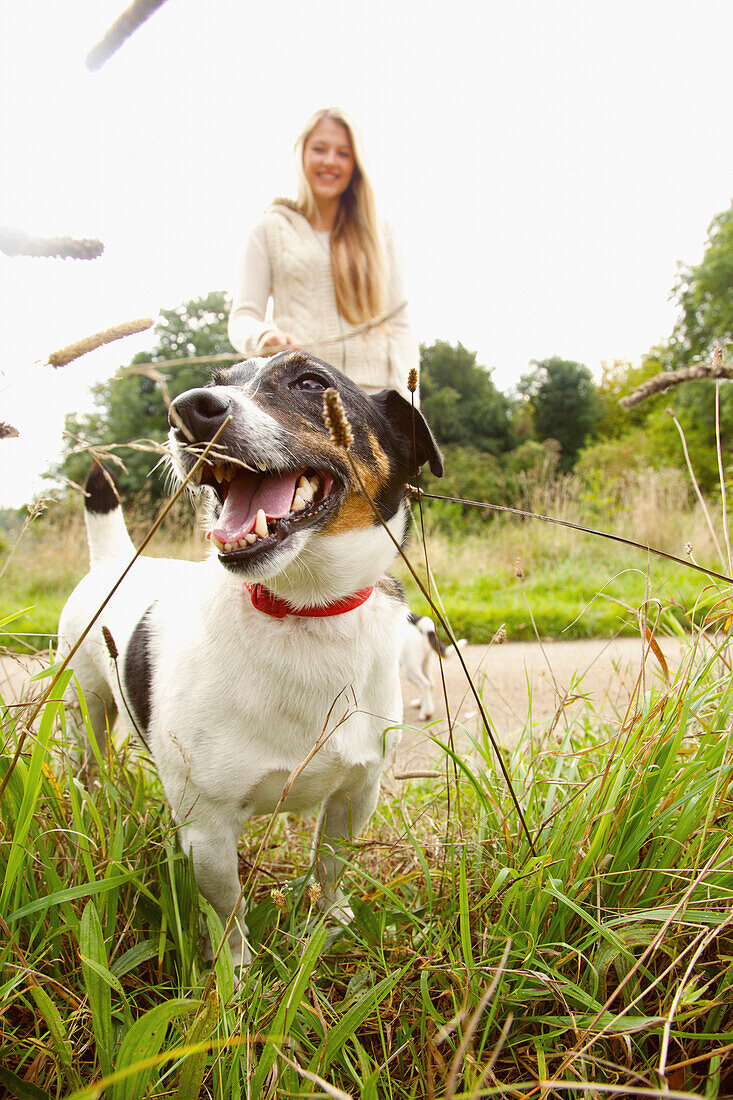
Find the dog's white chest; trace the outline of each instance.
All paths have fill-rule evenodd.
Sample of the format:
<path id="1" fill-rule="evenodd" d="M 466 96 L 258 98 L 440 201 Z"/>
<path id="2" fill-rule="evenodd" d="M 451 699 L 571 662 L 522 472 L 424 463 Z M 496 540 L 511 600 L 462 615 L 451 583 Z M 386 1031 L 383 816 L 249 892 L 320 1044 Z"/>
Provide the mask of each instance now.
<path id="1" fill-rule="evenodd" d="M 253 609 L 239 590 L 209 592 L 209 600 L 173 609 L 162 604 L 152 612 L 151 631 L 154 670 L 149 738 L 162 775 L 174 775 L 210 796 L 237 805 L 250 814 L 273 811 L 289 775 L 319 746 L 293 786 L 285 809 L 299 810 L 320 803 L 329 792 L 352 781 L 355 771 L 381 766 L 385 753 L 384 730 L 401 721 L 396 645 L 399 639 L 390 602 L 374 593 L 375 603 L 333 620 L 272 619 Z M 206 635 L 216 623 L 216 638 Z"/>

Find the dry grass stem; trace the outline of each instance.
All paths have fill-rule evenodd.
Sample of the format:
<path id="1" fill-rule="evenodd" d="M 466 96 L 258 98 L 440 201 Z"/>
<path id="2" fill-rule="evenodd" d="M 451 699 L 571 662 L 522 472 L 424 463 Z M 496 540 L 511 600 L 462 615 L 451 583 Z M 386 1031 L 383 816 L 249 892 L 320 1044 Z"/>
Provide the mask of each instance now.
<path id="1" fill-rule="evenodd" d="M 722 526 L 725 540 L 727 555 L 727 561 L 729 573 L 733 573 L 733 553 L 731 547 L 727 510 L 727 490 L 723 458 L 720 423 L 720 380 L 716 384 L 715 413 L 716 435 L 716 448 L 721 496 L 721 506 Z M 713 360 L 716 362 L 718 355 L 722 361 L 722 349 L 716 347 Z"/>
<path id="2" fill-rule="evenodd" d="M 340 395 L 334 388 L 330 387 L 323 392 L 323 407 L 322 416 L 325 424 L 329 431 L 331 441 L 342 450 L 349 451 L 353 441 L 353 433 L 349 422 L 344 410 Z"/>
<path id="3" fill-rule="evenodd" d="M 724 557 L 711 516 L 694 472 L 683 428 L 672 409 L 668 407 L 666 411 L 673 421 L 679 433 L 686 463 L 690 478 L 699 502 L 704 514 L 720 561 L 724 562 Z"/>
<path id="4" fill-rule="evenodd" d="M 498 744 L 496 736 L 480 694 L 474 682 L 452 628 L 444 613 L 436 603 L 429 590 L 423 583 L 401 545 L 390 530 L 371 496 L 367 490 L 353 457 L 349 455 L 351 467 L 362 494 L 374 516 L 387 533 L 401 558 L 435 615 L 453 647 L 479 711 L 484 729 L 493 749 L 496 761 L 505 781 L 522 830 L 527 840 L 532 856 L 536 856 L 536 849 Z M 324 394 L 324 405 L 326 396 L 328 389 Z"/>
<path id="5" fill-rule="evenodd" d="M 650 397 L 686 382 L 698 380 L 733 379 L 733 367 L 725 366 L 722 360 L 722 348 L 715 348 L 712 364 L 699 363 L 692 366 L 672 371 L 664 371 L 645 382 L 634 390 L 631 394 L 621 398 L 619 402 L 623 407 L 629 409 L 639 404 Z"/>
<path id="6" fill-rule="evenodd" d="M 86 67 L 93 72 L 99 70 L 105 63 L 124 43 L 137 29 L 146 20 L 163 4 L 166 0 L 133 0 L 132 4 L 121 13 L 99 42 L 92 49 L 86 57 Z"/>
<path id="7" fill-rule="evenodd" d="M 133 364 L 121 370 L 114 376 L 113 381 L 119 381 L 130 376 L 139 376 L 147 378 L 158 385 L 166 408 L 170 411 L 171 399 L 168 384 L 169 375 L 159 370 L 153 362 L 138 364 Z M 195 360 L 183 360 L 180 362 L 195 362 Z"/>
<path id="8" fill-rule="evenodd" d="M 3 227 L 0 231 L 0 250 L 7 256 L 21 256 L 43 258 L 68 258 L 88 260 L 97 258 L 104 252 L 104 244 L 97 239 L 77 239 L 67 236 L 48 238 L 35 237 L 19 230 Z"/>
<path id="9" fill-rule="evenodd" d="M 145 331 L 151 327 L 154 322 L 152 318 L 142 318 L 123 323 L 101 332 L 96 333 L 54 352 L 49 355 L 48 362 L 51 366 L 58 368 L 64 366 L 82 356 L 104 345 L 115 341 L 129 335 Z"/>
<path id="10" fill-rule="evenodd" d="M 342 343 L 364 334 L 372 329 L 384 325 L 406 307 L 407 303 L 406 298 L 396 306 L 355 327 L 347 333 L 330 334 L 310 340 L 298 346 L 297 350 L 308 351 L 315 349 L 324 345 L 330 345 Z M 267 357 L 283 352 L 296 350 L 288 344 L 267 347 Z"/>

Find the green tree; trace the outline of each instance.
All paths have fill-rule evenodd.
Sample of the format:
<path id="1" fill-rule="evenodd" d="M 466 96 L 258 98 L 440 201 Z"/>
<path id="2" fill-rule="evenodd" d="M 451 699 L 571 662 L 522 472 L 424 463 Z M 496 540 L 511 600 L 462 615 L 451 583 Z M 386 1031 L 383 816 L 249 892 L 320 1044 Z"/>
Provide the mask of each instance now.
<path id="1" fill-rule="evenodd" d="M 166 385 L 172 398 L 190 388 L 202 385 L 211 377 L 211 366 L 202 364 L 165 366 L 167 360 L 209 356 L 233 352 L 227 336 L 228 300 L 224 292 L 211 292 L 207 296 L 189 301 L 174 309 L 161 311 L 161 318 L 154 330 L 159 340 L 152 352 L 135 355 L 129 368 L 123 368 L 112 379 L 94 388 L 96 411 L 84 416 L 70 415 L 66 420 L 67 431 L 91 444 L 126 444 L 140 439 L 163 443 L 168 433 L 168 414 L 159 383 L 143 374 L 127 373 L 130 369 L 152 361 L 166 378 Z M 155 505 L 164 494 L 165 472 L 154 453 L 121 447 L 118 453 L 125 465 L 125 471 L 117 471 L 122 492 L 136 494 L 145 505 Z M 77 483 L 83 483 L 89 468 L 88 454 L 72 454 L 65 456 L 60 468 L 60 473 Z"/>
<path id="2" fill-rule="evenodd" d="M 696 360 L 709 358 L 715 345 L 729 345 L 733 339 L 733 202 L 728 209 L 715 217 L 710 225 L 703 258 L 698 265 L 681 269 L 674 293 L 680 312 L 668 348 L 669 355 L 668 364 L 672 369 L 685 366 Z"/>
<path id="3" fill-rule="evenodd" d="M 456 347 L 440 339 L 433 344 L 421 346 L 421 397 L 423 409 L 439 442 L 443 445 L 456 444 L 496 455 L 509 451 L 516 443 L 512 417 L 512 407 L 508 398 L 499 392 L 492 381 L 490 372 L 476 363 L 476 353 L 469 351 L 459 343 Z"/>
<path id="4" fill-rule="evenodd" d="M 601 414 L 601 407 L 589 369 L 583 364 L 555 357 L 541 361 L 533 361 L 534 370 L 522 377 L 517 389 L 526 399 L 531 409 L 535 436 L 540 441 L 554 437 L 561 446 L 560 463 L 562 469 L 570 470 L 581 447 L 594 433 Z"/>

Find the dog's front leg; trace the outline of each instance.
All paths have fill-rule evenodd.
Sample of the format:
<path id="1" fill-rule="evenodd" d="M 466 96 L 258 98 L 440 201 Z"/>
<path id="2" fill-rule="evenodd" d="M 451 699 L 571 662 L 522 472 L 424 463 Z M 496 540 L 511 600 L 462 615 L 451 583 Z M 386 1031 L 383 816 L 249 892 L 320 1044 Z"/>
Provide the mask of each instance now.
<path id="1" fill-rule="evenodd" d="M 349 923 L 354 917 L 346 896 L 338 885 L 350 841 L 359 834 L 370 818 L 378 801 L 380 773 L 375 770 L 364 783 L 357 787 L 338 790 L 329 796 L 322 805 L 315 832 L 312 851 L 313 867 L 316 879 L 322 890 L 322 896 L 319 903 L 321 908 L 343 923 Z"/>
<path id="2" fill-rule="evenodd" d="M 240 898 L 241 889 L 238 872 L 237 846 L 243 823 L 240 819 L 233 821 L 231 815 L 223 814 L 220 808 L 200 797 L 191 812 L 192 819 L 180 829 L 181 846 L 192 860 L 198 887 L 214 908 L 225 927 L 236 906 L 236 916 L 229 937 L 235 968 L 250 963 L 251 955 L 246 942 L 245 904 Z M 206 953 L 210 959 L 217 945 L 212 945 Z"/>

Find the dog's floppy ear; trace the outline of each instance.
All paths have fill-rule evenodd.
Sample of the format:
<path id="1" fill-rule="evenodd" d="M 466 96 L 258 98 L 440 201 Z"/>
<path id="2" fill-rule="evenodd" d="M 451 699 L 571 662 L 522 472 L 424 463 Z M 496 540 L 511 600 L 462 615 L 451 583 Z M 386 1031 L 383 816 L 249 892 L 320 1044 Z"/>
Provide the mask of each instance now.
<path id="1" fill-rule="evenodd" d="M 380 391 L 372 396 L 371 400 L 375 403 L 399 436 L 407 442 L 412 460 L 411 476 L 415 476 L 425 462 L 429 463 L 430 470 L 436 477 L 442 477 L 444 468 L 443 456 L 429 426 L 422 413 L 397 391 L 392 389 Z"/>

